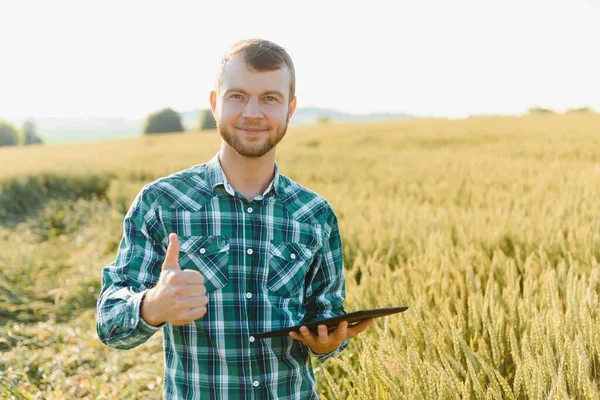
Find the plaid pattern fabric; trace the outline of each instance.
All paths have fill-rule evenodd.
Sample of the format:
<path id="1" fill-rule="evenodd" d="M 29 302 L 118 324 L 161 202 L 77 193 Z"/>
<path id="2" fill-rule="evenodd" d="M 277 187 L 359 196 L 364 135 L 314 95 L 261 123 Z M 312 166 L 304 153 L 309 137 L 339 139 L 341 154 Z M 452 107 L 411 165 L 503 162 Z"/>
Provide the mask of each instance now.
<path id="1" fill-rule="evenodd" d="M 249 202 L 229 185 L 221 168 L 218 154 L 210 161 L 157 180 L 145 186 L 136 197 L 124 220 L 124 233 L 120 243 L 116 260 L 103 269 L 101 294 L 98 299 L 96 328 L 101 342 L 118 349 L 130 349 L 143 343 L 159 329 L 163 331 L 165 363 L 164 397 L 170 399 L 318 399 L 309 353 L 322 362 L 342 351 L 350 341 L 343 342 L 332 354 L 316 355 L 300 342 L 287 337 L 256 339 L 253 334 L 344 314 L 345 284 L 341 241 L 336 216 L 326 200 L 281 174 L 276 162 L 274 179 L 264 193 Z M 197 270 L 204 276 L 209 302 L 204 317 L 184 326 L 162 325 L 158 327 L 149 326 L 140 316 L 140 303 L 145 291 L 157 284 L 171 231 L 180 237 L 180 268 Z"/>

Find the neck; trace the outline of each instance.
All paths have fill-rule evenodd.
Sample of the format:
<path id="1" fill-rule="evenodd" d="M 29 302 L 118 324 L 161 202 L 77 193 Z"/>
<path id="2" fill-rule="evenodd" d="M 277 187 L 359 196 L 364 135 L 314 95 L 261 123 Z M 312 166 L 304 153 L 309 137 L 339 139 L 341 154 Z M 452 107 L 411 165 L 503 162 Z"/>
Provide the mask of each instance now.
<path id="1" fill-rule="evenodd" d="M 262 157 L 245 157 L 240 155 L 224 142 L 223 142 L 220 150 L 219 157 L 220 164 L 230 185 L 237 191 L 241 193 L 250 200 L 259 194 L 263 193 L 274 178 L 275 148 L 274 148 Z"/>

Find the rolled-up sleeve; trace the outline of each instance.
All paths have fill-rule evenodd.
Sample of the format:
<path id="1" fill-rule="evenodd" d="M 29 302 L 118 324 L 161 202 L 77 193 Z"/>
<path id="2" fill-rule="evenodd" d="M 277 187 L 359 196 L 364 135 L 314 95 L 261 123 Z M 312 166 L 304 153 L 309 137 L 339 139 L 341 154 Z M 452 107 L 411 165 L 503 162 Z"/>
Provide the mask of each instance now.
<path id="1" fill-rule="evenodd" d="M 324 234 L 323 246 L 320 250 L 320 255 L 312 264 L 312 278 L 307 286 L 305 306 L 307 312 L 304 321 L 309 322 L 347 314 L 343 306 L 345 298 L 345 280 L 342 243 L 337 218 L 333 211 L 330 207 L 323 230 Z M 308 347 L 309 352 L 321 362 L 342 352 L 350 342 L 349 338 L 341 343 L 336 350 L 326 354 L 316 354 Z"/>
<path id="2" fill-rule="evenodd" d="M 158 280 L 165 254 L 164 244 L 165 230 L 160 220 L 158 203 L 154 200 L 147 185 L 138 193 L 124 219 L 122 236 L 115 261 L 102 269 L 102 287 L 97 303 L 96 330 L 101 341 L 108 346 L 119 349 L 128 349 L 133 348 L 147 341 L 161 326 L 155 327 L 148 324 L 140 317 L 140 309 L 143 298 L 147 290 L 155 285 Z"/>

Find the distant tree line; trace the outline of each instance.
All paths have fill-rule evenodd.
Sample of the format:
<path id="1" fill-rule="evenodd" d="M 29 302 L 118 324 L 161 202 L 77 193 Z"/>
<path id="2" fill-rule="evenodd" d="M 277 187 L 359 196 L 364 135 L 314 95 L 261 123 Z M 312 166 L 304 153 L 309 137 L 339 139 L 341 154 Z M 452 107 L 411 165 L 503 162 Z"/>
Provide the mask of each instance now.
<path id="1" fill-rule="evenodd" d="M 19 130 L 12 124 L 7 121 L 0 120 L 0 146 L 10 146 L 40 144 L 43 143 L 42 139 L 37 135 L 36 126 L 33 120 L 26 120 Z M 166 133 L 175 133 L 185 131 L 180 114 L 175 111 L 171 108 L 165 108 L 149 114 L 144 121 L 143 128 L 143 134 L 146 135 Z M 209 108 L 201 111 L 198 119 L 196 128 L 199 131 L 216 129 L 216 122 L 212 112 Z"/>
<path id="2" fill-rule="evenodd" d="M 171 108 L 165 108 L 149 114 L 145 120 L 143 130 L 143 134 L 146 135 L 166 133 L 175 133 L 185 131 L 180 114 L 175 111 Z M 216 129 L 216 122 L 211 109 L 201 111 L 198 119 L 197 126 L 197 131 Z"/>
<path id="3" fill-rule="evenodd" d="M 529 115 L 558 115 L 559 113 L 549 108 L 542 107 L 538 106 L 530 107 L 525 113 Z M 596 113 L 594 109 L 590 107 L 580 107 L 576 108 L 569 108 L 565 110 L 564 114 L 594 114 Z M 476 118 L 474 117 L 493 117 L 499 115 L 491 114 L 472 114 L 468 117 Z"/>
<path id="4" fill-rule="evenodd" d="M 557 114 L 556 112 L 550 109 L 541 107 L 532 107 L 528 109 L 528 114 Z M 594 110 L 590 107 L 581 107 L 579 108 L 571 108 L 567 109 L 565 113 L 567 114 L 578 113 L 594 113 Z"/>
<path id="5" fill-rule="evenodd" d="M 165 108 L 149 114 L 144 121 L 143 132 L 144 135 L 184 132 L 185 130 L 182 121 L 181 115 L 171 108 Z M 0 120 L 0 146 L 30 145 L 43 143 L 42 139 L 37 135 L 35 123 L 31 120 L 25 121 L 21 129 L 17 129 L 13 125 L 6 121 Z M 216 122 L 211 109 L 205 109 L 200 112 L 197 123 L 197 130 L 200 131 L 216 129 Z M 529 109 L 527 114 L 556 114 L 556 112 L 550 109 L 536 106 Z M 566 114 L 577 113 L 594 113 L 595 111 L 590 107 L 581 107 L 567 109 Z M 317 124 L 327 124 L 331 122 L 330 116 L 322 115 L 317 118 Z"/>
<path id="6" fill-rule="evenodd" d="M 30 120 L 24 122 L 21 130 L 19 130 L 7 121 L 0 120 L 0 147 L 5 146 L 27 145 L 38 144 L 42 144 L 42 140 L 38 135 L 37 137 L 36 128 L 34 122 Z"/>

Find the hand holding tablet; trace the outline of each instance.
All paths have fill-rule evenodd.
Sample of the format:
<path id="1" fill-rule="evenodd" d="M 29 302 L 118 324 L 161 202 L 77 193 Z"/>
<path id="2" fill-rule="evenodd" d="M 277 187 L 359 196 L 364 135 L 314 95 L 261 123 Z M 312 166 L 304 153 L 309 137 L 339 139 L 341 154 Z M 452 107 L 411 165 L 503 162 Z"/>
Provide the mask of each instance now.
<path id="1" fill-rule="evenodd" d="M 309 329 L 310 332 L 317 334 L 319 325 L 326 325 L 329 331 L 336 328 L 341 321 L 348 321 L 348 327 L 351 327 L 364 320 L 381 317 L 402 312 L 408 309 L 407 305 L 398 307 L 368 309 L 349 313 L 339 316 L 321 320 L 313 321 L 290 327 L 266 332 L 254 335 L 257 338 L 265 338 L 288 335 L 291 331 L 300 333 L 300 327 L 305 326 Z"/>

